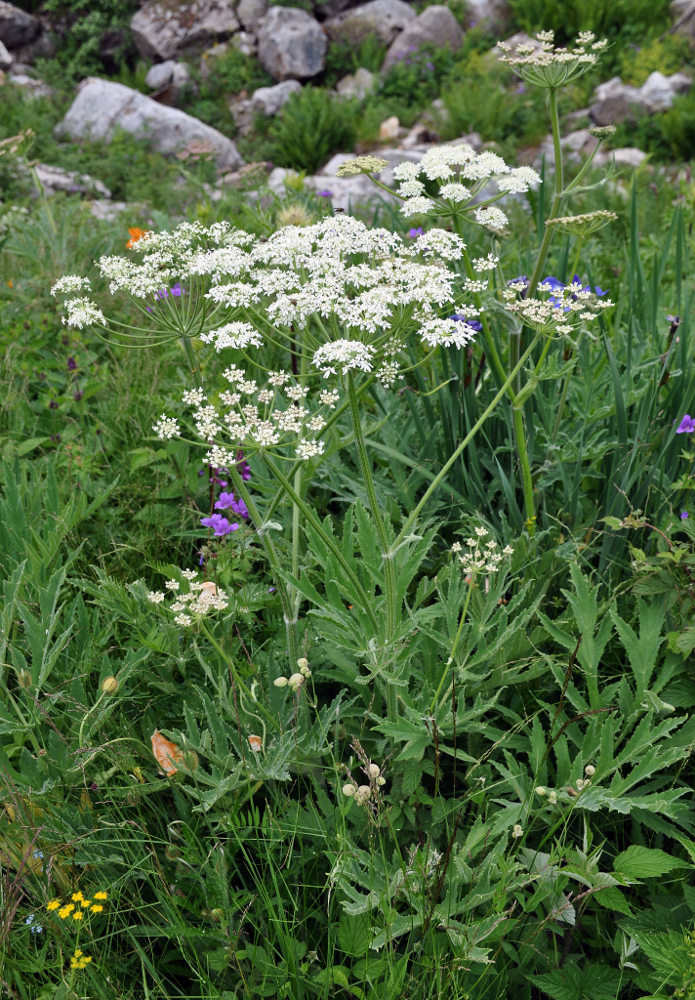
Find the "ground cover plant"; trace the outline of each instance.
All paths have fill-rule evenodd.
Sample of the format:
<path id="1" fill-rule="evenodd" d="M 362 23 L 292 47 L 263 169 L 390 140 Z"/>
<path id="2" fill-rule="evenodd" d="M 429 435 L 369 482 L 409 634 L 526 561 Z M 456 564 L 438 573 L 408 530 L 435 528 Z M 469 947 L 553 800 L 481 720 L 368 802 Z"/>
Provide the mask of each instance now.
<path id="1" fill-rule="evenodd" d="M 542 56 L 508 49 L 504 64 L 546 99 L 559 169 L 538 171 L 459 141 L 395 169 L 396 207 L 383 206 L 369 221 L 339 214 L 294 187 L 280 203 L 256 208 L 190 202 L 187 218 L 133 218 L 130 230 L 95 221 L 66 198 L 3 213 L 0 512 L 1 796 L 0 964 L 4 992 L 15 998 L 422 998 L 640 998 L 694 996 L 693 624 L 695 382 L 690 337 L 692 196 L 657 174 L 627 179 L 591 166 L 565 171 L 560 153 L 560 95 L 593 71 L 604 46 L 586 34 L 560 52 L 545 33 Z M 366 154 L 344 165 L 343 172 L 377 175 L 382 162 Z"/>

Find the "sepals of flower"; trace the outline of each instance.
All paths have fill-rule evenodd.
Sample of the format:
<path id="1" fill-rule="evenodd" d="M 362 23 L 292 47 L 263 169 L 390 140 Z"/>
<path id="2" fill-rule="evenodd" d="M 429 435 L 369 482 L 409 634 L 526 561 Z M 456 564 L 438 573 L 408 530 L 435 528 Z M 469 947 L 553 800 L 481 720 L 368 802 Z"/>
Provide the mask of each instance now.
<path id="1" fill-rule="evenodd" d="M 169 613 L 174 615 L 174 622 L 181 627 L 188 627 L 199 621 L 215 610 L 224 610 L 228 607 L 229 599 L 225 593 L 221 592 L 216 584 L 211 581 L 200 580 L 197 570 L 184 570 L 180 573 L 184 581 L 172 578 L 166 582 L 165 589 L 171 592 L 172 600 L 167 605 L 164 591 L 149 591 L 146 598 L 150 603 L 163 606 Z"/>
<path id="2" fill-rule="evenodd" d="M 358 784 L 351 774 L 348 780 L 342 787 L 342 792 L 345 797 L 353 799 L 358 806 L 364 806 L 370 801 L 376 801 L 386 781 L 381 772 L 381 768 L 375 763 L 368 760 L 361 769 L 367 780 L 366 783 Z"/>
<path id="3" fill-rule="evenodd" d="M 527 84 L 550 89 L 557 89 L 581 77 L 596 64 L 599 55 L 607 46 L 607 40 L 597 40 L 592 32 L 585 31 L 578 34 L 574 48 L 554 47 L 554 31 L 542 31 L 537 34 L 535 39 L 514 45 L 499 41 L 497 46 L 501 51 L 500 61 L 504 63 Z"/>
<path id="4" fill-rule="evenodd" d="M 288 687 L 294 692 L 298 692 L 312 674 L 308 664 L 308 660 L 304 657 L 300 657 L 297 661 L 298 670 L 287 676 L 280 676 L 275 679 L 273 683 L 275 687 L 281 688 Z"/>

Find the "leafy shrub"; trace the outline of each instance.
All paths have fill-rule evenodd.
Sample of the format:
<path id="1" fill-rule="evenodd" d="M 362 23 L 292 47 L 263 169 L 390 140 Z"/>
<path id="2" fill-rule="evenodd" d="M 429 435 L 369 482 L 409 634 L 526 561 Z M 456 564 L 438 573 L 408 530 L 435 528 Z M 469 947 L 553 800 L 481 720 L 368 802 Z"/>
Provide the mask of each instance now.
<path id="1" fill-rule="evenodd" d="M 91 74 L 115 71 L 123 60 L 134 53 L 130 28 L 130 20 L 138 5 L 137 0 L 45 0 L 42 6 L 42 12 L 62 19 L 67 22 L 68 29 L 62 37 L 54 59 L 61 67 L 66 78 L 75 81 Z"/>
<path id="2" fill-rule="evenodd" d="M 622 44 L 631 39 L 643 39 L 646 31 L 667 27 L 669 14 L 669 0 L 568 0 L 562 6 L 562 15 L 558 17 L 558 4 L 553 0 L 508 0 L 517 29 L 532 33 L 552 27 L 556 29 L 556 42 L 564 44 L 583 30 L 593 31 L 598 37 L 619 38 Z"/>
<path id="3" fill-rule="evenodd" d="M 654 38 L 641 46 L 629 45 L 620 54 L 620 76 L 624 83 L 640 87 L 652 72 L 659 71 L 666 75 L 670 75 L 679 71 L 688 61 L 692 52 L 690 42 L 683 35 L 668 35 L 662 38 Z"/>
<path id="4" fill-rule="evenodd" d="M 529 90 L 518 80 L 507 90 L 508 74 L 499 65 L 488 66 L 484 57 L 474 53 L 466 62 L 459 66 L 441 95 L 446 114 L 443 118 L 441 129 L 444 138 L 452 139 L 471 131 L 477 131 L 484 139 L 504 143 L 510 140 L 529 144 L 544 135 L 546 130 L 546 115 L 543 99 L 536 90 Z"/>
<path id="5" fill-rule="evenodd" d="M 451 71 L 454 65 L 454 55 L 449 48 L 438 48 L 431 46 L 424 46 L 418 49 L 413 46 L 405 55 L 388 70 L 383 79 L 379 91 L 380 97 L 396 99 L 404 105 L 422 108 L 439 96 L 442 81 Z"/>
<path id="6" fill-rule="evenodd" d="M 205 53 L 206 75 L 197 74 L 195 94 L 191 88 L 183 96 L 183 102 L 188 113 L 227 134 L 235 134 L 236 125 L 229 106 L 230 99 L 243 91 L 252 92 L 261 87 L 271 85 L 274 81 L 263 69 L 258 61 L 234 48 L 219 53 Z"/>
<path id="7" fill-rule="evenodd" d="M 354 45 L 350 40 L 329 43 L 326 55 L 326 64 L 323 79 L 325 86 L 334 86 L 340 79 L 362 67 L 373 72 L 378 72 L 382 64 L 387 48 L 381 44 L 377 36 L 370 33 L 366 38 Z"/>
<path id="8" fill-rule="evenodd" d="M 279 165 L 313 173 L 337 150 L 352 150 L 357 132 L 358 102 L 351 100 L 337 99 L 324 90 L 306 86 L 301 92 L 293 95 L 283 108 L 282 115 L 270 129 L 274 141 L 272 159 Z"/>

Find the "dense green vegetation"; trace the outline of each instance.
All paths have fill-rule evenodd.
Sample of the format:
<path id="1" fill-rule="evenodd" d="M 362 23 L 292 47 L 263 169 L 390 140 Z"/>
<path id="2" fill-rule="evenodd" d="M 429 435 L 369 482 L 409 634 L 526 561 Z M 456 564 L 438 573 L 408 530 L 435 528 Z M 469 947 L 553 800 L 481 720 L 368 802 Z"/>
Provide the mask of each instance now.
<path id="1" fill-rule="evenodd" d="M 423 198 L 409 215 L 391 201 L 361 211 L 361 228 L 293 180 L 283 196 L 210 198 L 213 165 L 166 161 L 122 134 L 109 149 L 52 137 L 70 93 L 0 103 L 0 139 L 30 127 L 36 135 L 0 147 L 0 589 L 0 981 L 12 1000 L 258 1000 L 402 1000 L 642 1000 L 695 997 L 695 807 L 693 803 L 695 547 L 692 232 L 695 199 L 690 173 L 650 165 L 628 176 L 568 163 L 560 173 L 516 174 L 515 148 L 544 136 L 606 76 L 601 62 L 563 89 L 534 87 L 488 60 L 489 41 L 473 32 L 463 53 L 398 68 L 366 102 L 335 106 L 320 87 L 306 89 L 262 136 L 264 156 L 310 170 L 332 149 L 367 142 L 388 112 L 410 123 L 441 92 L 452 139 L 472 127 L 495 139 L 511 170 L 483 153 L 446 171 L 433 153 L 426 174 L 402 179 L 402 198 Z M 44 198 L 30 168 L 32 158 L 91 173 L 132 207 L 118 222 L 98 222 L 78 195 Z M 686 95 L 654 122 L 665 150 L 687 142 Z M 214 65 L 244 88 L 264 82 L 235 54 Z M 632 7 L 653 39 L 663 28 L 664 10 L 656 4 Z M 213 74 L 195 97 L 214 119 L 223 88 Z M 631 51 L 616 37 L 608 55 L 641 79 Z M 676 40 L 644 45 L 655 59 L 680 53 Z M 489 178 L 516 182 L 519 193 L 501 200 Z M 262 417 L 286 435 L 263 445 Z M 228 458 L 205 460 L 212 433 Z M 321 118 L 321 148 L 306 127 Z M 224 288 L 245 281 L 240 300 Z M 580 4 L 566 6 L 582 29 Z M 333 232 L 352 250 L 336 253 Z"/>

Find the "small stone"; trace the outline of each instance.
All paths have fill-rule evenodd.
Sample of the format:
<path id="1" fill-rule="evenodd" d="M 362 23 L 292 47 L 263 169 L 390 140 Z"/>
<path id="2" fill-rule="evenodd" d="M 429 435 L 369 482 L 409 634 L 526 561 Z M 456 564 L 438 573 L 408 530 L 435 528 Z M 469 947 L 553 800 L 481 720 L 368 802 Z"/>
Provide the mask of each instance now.
<path id="1" fill-rule="evenodd" d="M 395 116 L 391 116 L 380 123 L 378 136 L 380 141 L 393 141 L 397 139 L 399 134 L 400 124 L 398 117 Z"/>

